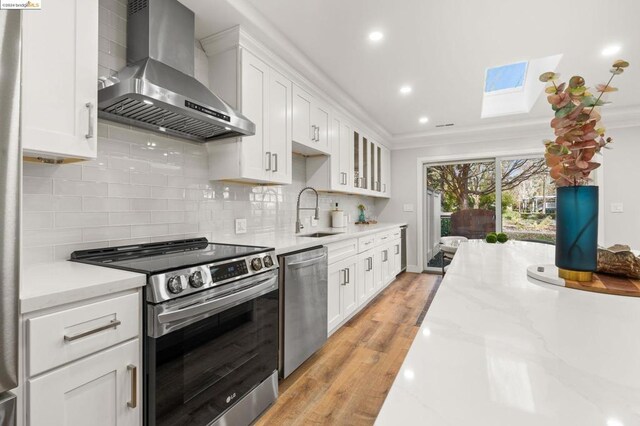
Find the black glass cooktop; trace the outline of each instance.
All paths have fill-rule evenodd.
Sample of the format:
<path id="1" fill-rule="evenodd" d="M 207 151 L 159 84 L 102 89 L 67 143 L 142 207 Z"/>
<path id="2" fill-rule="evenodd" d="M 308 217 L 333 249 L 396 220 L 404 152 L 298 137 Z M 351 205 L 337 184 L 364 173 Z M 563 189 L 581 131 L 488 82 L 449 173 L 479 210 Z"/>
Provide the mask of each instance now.
<path id="1" fill-rule="evenodd" d="M 132 271 L 151 275 L 169 271 L 238 258 L 271 250 L 271 249 L 264 247 L 209 243 L 205 237 L 196 239 L 182 240 L 126 246 L 77 251 L 71 254 L 71 261 L 86 263 Z"/>

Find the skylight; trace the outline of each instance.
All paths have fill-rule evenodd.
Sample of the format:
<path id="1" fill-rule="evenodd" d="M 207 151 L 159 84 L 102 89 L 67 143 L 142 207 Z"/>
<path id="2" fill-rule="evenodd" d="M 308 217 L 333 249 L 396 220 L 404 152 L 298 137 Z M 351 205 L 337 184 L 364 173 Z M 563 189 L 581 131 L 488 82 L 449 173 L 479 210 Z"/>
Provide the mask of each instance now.
<path id="1" fill-rule="evenodd" d="M 481 117 L 486 118 L 528 113 L 544 90 L 544 85 L 538 80 L 537 76 L 544 72 L 556 69 L 563 55 L 561 54 L 488 68 L 485 72 L 485 81 L 483 95 Z"/>
<path id="2" fill-rule="evenodd" d="M 487 93 L 511 89 L 516 89 L 520 88 L 524 85 L 528 63 L 529 62 L 521 62 L 489 68 L 486 71 L 484 92 Z"/>

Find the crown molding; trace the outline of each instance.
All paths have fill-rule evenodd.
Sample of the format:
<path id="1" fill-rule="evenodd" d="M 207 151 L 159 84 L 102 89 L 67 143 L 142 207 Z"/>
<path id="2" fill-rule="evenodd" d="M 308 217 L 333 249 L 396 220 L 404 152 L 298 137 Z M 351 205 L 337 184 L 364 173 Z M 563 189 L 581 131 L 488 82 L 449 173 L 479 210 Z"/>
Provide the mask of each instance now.
<path id="1" fill-rule="evenodd" d="M 549 124 L 550 118 L 522 120 L 504 123 L 498 123 L 476 126 L 462 127 L 455 129 L 444 129 L 415 133 L 394 135 L 392 141 L 392 150 L 412 149 L 444 145 L 481 143 L 490 141 L 511 140 L 516 141 L 536 139 L 542 140 L 550 138 L 553 134 Z M 603 119 L 606 129 L 614 129 L 640 126 L 640 106 L 627 107 L 607 110 Z"/>
<path id="2" fill-rule="evenodd" d="M 255 30 L 256 35 L 265 35 L 259 39 L 249 35 L 243 29 L 239 31 L 243 36 L 245 42 L 252 40 L 251 44 L 271 53 L 268 57 L 269 61 L 275 61 L 284 64 L 290 69 L 292 68 L 301 79 L 302 83 L 322 96 L 337 109 L 339 113 L 347 118 L 360 124 L 372 133 L 372 137 L 376 138 L 384 145 L 390 148 L 391 144 L 392 134 L 370 115 L 364 108 L 302 52 L 253 6 L 245 0 L 226 0 L 228 4 L 251 23 L 251 31 Z M 201 40 L 206 51 L 205 41 L 214 41 L 217 35 L 224 37 L 227 31 L 236 31 L 235 27 Z"/>

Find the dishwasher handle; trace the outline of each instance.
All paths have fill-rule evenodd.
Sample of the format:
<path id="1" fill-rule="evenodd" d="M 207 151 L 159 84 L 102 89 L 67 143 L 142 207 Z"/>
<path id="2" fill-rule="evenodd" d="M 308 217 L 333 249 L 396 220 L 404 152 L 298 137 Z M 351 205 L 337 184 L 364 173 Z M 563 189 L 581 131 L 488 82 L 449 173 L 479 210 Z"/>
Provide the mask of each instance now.
<path id="1" fill-rule="evenodd" d="M 305 260 L 294 262 L 288 264 L 289 267 L 294 267 L 306 265 L 316 263 L 322 260 L 327 258 L 327 254 L 325 253 L 320 256 Z"/>

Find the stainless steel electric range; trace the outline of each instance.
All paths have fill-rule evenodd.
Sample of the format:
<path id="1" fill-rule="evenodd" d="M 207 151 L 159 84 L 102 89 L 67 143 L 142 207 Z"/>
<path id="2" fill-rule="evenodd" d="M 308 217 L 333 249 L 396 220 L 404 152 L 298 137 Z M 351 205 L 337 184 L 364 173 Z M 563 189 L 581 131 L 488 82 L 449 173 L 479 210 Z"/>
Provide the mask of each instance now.
<path id="1" fill-rule="evenodd" d="M 144 348 L 145 366 L 145 425 L 248 425 L 277 398 L 278 334 L 278 264 L 273 248 L 209 243 L 205 237 L 156 243 L 78 251 L 72 253 L 70 260 L 147 274 L 145 292 L 144 321 L 146 332 Z"/>

